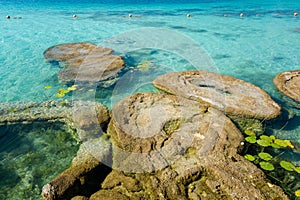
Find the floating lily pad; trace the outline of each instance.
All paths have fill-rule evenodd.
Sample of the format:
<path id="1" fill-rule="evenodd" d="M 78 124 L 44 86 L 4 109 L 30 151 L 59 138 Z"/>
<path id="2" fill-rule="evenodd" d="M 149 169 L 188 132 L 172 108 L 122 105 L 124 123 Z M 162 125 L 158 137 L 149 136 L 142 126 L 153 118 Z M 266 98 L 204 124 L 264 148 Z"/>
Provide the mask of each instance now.
<path id="1" fill-rule="evenodd" d="M 292 141 L 288 140 L 275 139 L 274 143 L 277 144 L 282 147 L 287 147 L 294 148 L 294 147 L 291 142 Z"/>
<path id="2" fill-rule="evenodd" d="M 76 86 L 77 85 L 74 85 L 70 87 L 69 86 L 67 90 L 69 91 L 73 91 L 77 89 Z"/>
<path id="3" fill-rule="evenodd" d="M 261 140 L 257 140 L 257 144 L 259 144 L 261 146 L 266 147 L 271 146 L 271 143 L 269 141 L 260 139 Z"/>
<path id="4" fill-rule="evenodd" d="M 63 93 L 58 93 L 57 92 L 56 97 L 61 98 L 65 96 L 65 94 Z"/>
<path id="5" fill-rule="evenodd" d="M 45 89 L 51 89 L 53 87 L 51 86 L 44 86 Z"/>
<path id="6" fill-rule="evenodd" d="M 295 167 L 294 164 L 290 163 L 292 162 L 285 161 L 281 161 L 280 164 L 281 167 L 288 171 L 294 171 Z"/>
<path id="7" fill-rule="evenodd" d="M 252 161 L 256 160 L 255 159 L 255 157 L 249 154 L 247 154 L 244 156 L 247 160 Z"/>
<path id="8" fill-rule="evenodd" d="M 300 197 L 300 189 L 299 189 L 295 191 L 295 195 L 296 197 Z"/>
<path id="9" fill-rule="evenodd" d="M 260 167 L 265 170 L 270 171 L 274 170 L 275 169 L 273 164 L 269 162 L 265 162 L 263 161 L 259 163 Z"/>
<path id="10" fill-rule="evenodd" d="M 271 146 L 272 147 L 277 149 L 281 148 L 278 144 L 272 143 Z"/>
<path id="11" fill-rule="evenodd" d="M 300 166 L 298 166 L 294 168 L 294 172 L 295 171 L 300 174 Z"/>
<path id="12" fill-rule="evenodd" d="M 246 141 L 252 144 L 256 143 L 257 139 L 256 141 L 256 136 L 249 136 L 245 138 Z"/>
<path id="13" fill-rule="evenodd" d="M 261 135 L 260 138 L 262 140 L 264 140 L 269 143 L 272 143 L 273 141 L 270 137 L 265 135 Z"/>
<path id="14" fill-rule="evenodd" d="M 276 139 L 274 135 L 270 135 L 272 136 L 269 136 L 272 140 L 273 141 Z"/>
<path id="15" fill-rule="evenodd" d="M 255 136 L 256 135 L 254 131 L 250 130 L 245 130 L 244 133 L 249 136 Z"/>
<path id="16" fill-rule="evenodd" d="M 264 159 L 262 160 L 268 161 L 272 159 L 274 157 L 268 153 L 262 152 L 258 154 L 259 158 Z"/>

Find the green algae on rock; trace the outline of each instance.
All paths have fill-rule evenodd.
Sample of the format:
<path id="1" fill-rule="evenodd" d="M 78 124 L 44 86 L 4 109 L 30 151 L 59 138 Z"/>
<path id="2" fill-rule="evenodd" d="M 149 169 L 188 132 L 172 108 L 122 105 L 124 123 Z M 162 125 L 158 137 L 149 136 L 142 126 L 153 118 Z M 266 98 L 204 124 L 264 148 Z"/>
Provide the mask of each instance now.
<path id="1" fill-rule="evenodd" d="M 242 135 L 232 122 L 222 112 L 203 104 L 173 95 L 168 95 L 148 93 L 140 93 L 124 99 L 114 106 L 111 112 L 112 119 L 109 125 L 108 132 L 112 138 L 114 168 L 104 181 L 100 190 L 91 196 L 91 200 L 100 197 L 105 197 L 109 200 L 115 195 L 123 199 L 167 199 L 241 199 L 245 197 L 254 197 L 258 199 L 288 199 L 280 188 L 269 183 L 262 171 L 238 154 L 237 150 L 243 139 Z M 164 129 L 171 122 L 175 121 L 180 118 L 180 123 L 175 123 L 174 130 L 169 134 Z M 162 149 L 166 147 L 171 154 Z M 177 140 L 176 135 L 183 138 Z M 186 140 L 188 136 L 191 140 Z M 136 154 L 133 156 L 129 153 Z M 156 152 L 160 152 L 159 156 Z"/>
<path id="2" fill-rule="evenodd" d="M 279 116 L 281 108 L 277 103 L 275 103 L 267 93 L 258 87 L 252 84 L 239 79 L 210 72 L 198 70 L 196 71 L 172 72 L 158 77 L 153 81 L 154 86 L 169 93 L 181 96 L 193 100 L 206 103 L 226 113 L 233 115 L 244 116 L 250 118 L 267 119 L 271 119 Z"/>

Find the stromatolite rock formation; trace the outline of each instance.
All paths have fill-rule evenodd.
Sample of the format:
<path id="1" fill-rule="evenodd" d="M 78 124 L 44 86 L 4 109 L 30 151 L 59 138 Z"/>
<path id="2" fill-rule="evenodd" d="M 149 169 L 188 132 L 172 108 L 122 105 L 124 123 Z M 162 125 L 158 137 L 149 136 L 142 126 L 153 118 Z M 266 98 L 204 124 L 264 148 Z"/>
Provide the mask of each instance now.
<path id="1" fill-rule="evenodd" d="M 100 189 L 100 186 L 105 177 L 111 172 L 111 168 L 100 162 L 104 162 L 111 157 L 110 147 L 110 143 L 104 142 L 103 138 L 99 138 L 88 141 L 98 148 L 96 149 L 91 149 L 91 144 L 84 143 L 81 145 L 76 157 L 73 159 L 72 166 L 63 172 L 50 182 L 43 186 L 42 191 L 42 196 L 44 200 L 67 199 L 74 199 L 86 199 L 95 192 Z M 91 151 L 93 154 L 92 156 Z"/>
<path id="2" fill-rule="evenodd" d="M 89 43 L 85 43 L 77 43 L 61 44 L 48 48 L 44 53 L 44 57 L 49 61 L 55 61 L 67 63 L 66 64 L 63 69 L 61 69 L 58 76 L 61 81 L 66 82 L 92 82 L 92 83 L 105 80 L 112 77 L 116 76 L 117 74 L 124 65 L 124 61 L 118 56 L 112 54 L 112 49 L 106 48 Z"/>
<path id="3" fill-rule="evenodd" d="M 288 199 L 279 187 L 270 184 L 261 170 L 238 154 L 237 150 L 240 146 L 243 136 L 231 121 L 222 112 L 203 104 L 177 96 L 146 93 L 140 93 L 124 99 L 115 105 L 111 112 L 112 119 L 109 125 L 108 132 L 112 137 L 114 170 L 108 175 L 102 184 L 102 188 L 90 197 L 91 200 L 102 199 L 230 199 Z"/>
<path id="4" fill-rule="evenodd" d="M 41 121 L 60 122 L 67 123 L 71 127 L 75 129 L 80 132 L 97 128 L 100 129 L 106 126 L 110 118 L 106 107 L 99 103 L 86 101 L 76 101 L 72 102 L 67 100 L 63 100 L 59 101 L 48 101 L 39 103 L 33 102 L 29 102 L 25 103 L 21 102 L 0 103 L 0 124 L 27 123 L 31 123 L 35 121 Z"/>
<path id="5" fill-rule="evenodd" d="M 0 103 L 0 125 L 20 124 L 21 123 L 27 124 L 37 122 L 53 123 L 58 122 L 64 123 L 76 131 L 77 136 L 82 144 L 74 159 L 71 167 L 62 173 L 43 187 L 42 192 L 43 198 L 48 200 L 59 199 L 70 199 L 75 196 L 80 195 L 84 195 L 77 198 L 84 198 L 83 196 L 89 196 L 100 188 L 100 184 L 111 170 L 109 167 L 101 163 L 101 161 L 107 163 L 111 160 L 111 144 L 101 137 L 103 131 L 106 127 L 110 118 L 106 107 L 99 103 L 85 101 L 77 101 L 71 102 L 66 100 L 62 101 L 50 101 L 38 103 L 35 102 L 27 103 L 16 102 L 12 103 Z"/>
<path id="6" fill-rule="evenodd" d="M 258 87 L 252 84 L 239 79 L 210 72 L 199 70 L 195 71 L 173 72 L 160 76 L 153 81 L 154 86 L 169 93 L 185 97 L 186 98 L 206 103 L 224 112 L 229 114 L 261 119 L 269 119 L 277 117 L 280 113 L 281 107 L 276 103 L 275 103 L 267 93 Z"/>
<path id="7" fill-rule="evenodd" d="M 281 92 L 292 99 L 298 102 L 300 102 L 300 70 L 295 70 L 293 71 L 282 72 L 280 73 L 273 79 L 274 83 L 280 92 Z"/>

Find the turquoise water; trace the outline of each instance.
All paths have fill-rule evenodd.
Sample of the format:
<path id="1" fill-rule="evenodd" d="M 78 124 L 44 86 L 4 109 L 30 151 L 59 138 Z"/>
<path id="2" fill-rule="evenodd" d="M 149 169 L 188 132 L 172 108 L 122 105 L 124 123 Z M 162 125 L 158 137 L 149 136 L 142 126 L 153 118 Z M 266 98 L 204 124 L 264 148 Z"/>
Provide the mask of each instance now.
<path id="1" fill-rule="evenodd" d="M 300 15 L 300 1 L 287 0 L 261 1 L 256 0 L 248 1 L 189 1 L 190 3 L 182 3 L 178 1 L 156 1 L 152 2 L 144 1 L 57 1 L 0 1 L 0 102 L 19 101 L 43 101 L 51 99 L 57 99 L 55 90 L 64 87 L 58 81 L 57 74 L 60 68 L 44 61 L 43 52 L 49 47 L 60 43 L 83 42 L 90 42 L 100 45 L 111 38 L 125 32 L 147 27 L 168 29 L 189 38 L 203 48 L 211 58 L 214 64 L 211 70 L 236 77 L 253 83 L 263 88 L 279 103 L 295 114 L 290 120 L 277 121 L 270 125 L 267 130 L 270 134 L 274 134 L 283 139 L 290 139 L 294 142 L 300 143 L 300 114 L 299 109 L 294 106 L 276 90 L 272 82 L 275 75 L 282 71 L 300 69 L 300 16 L 294 18 L 293 14 L 296 10 Z M 126 90 L 114 86 L 108 89 L 98 89 L 95 99 L 110 107 L 119 99 L 136 91 L 155 91 L 150 82 L 158 75 L 171 71 L 179 71 L 198 68 L 192 65 L 180 55 L 169 52 L 164 49 L 155 49 L 147 48 L 128 52 L 123 55 L 129 69 L 146 60 L 150 61 L 151 69 L 143 70 L 133 69 L 127 72 L 119 84 L 126 83 Z M 167 46 L 171 44 L 165 43 L 166 40 L 173 44 L 168 35 L 163 35 L 154 42 Z M 294 152 L 291 157 L 295 164 L 300 165 L 300 157 L 299 152 Z M 129 13 L 141 18 L 127 18 Z M 54 88 L 47 90 L 43 89 L 47 84 Z M 72 17 L 73 13 L 79 17 L 75 21 Z M 5 19 L 7 15 L 13 16 L 10 20 Z M 189 18 L 185 17 L 189 12 L 193 16 Z M 240 18 L 240 12 L 244 13 L 244 17 Z M 14 15 L 23 19 L 13 19 Z M 72 98 L 71 94 L 64 98 Z M 182 51 L 187 50 L 182 45 Z M 141 39 L 147 40 L 147 37 Z"/>
<path id="2" fill-rule="evenodd" d="M 72 139 L 72 132 L 66 125 L 59 123 L 55 123 L 51 124 L 47 123 L 36 123 L 28 125 L 20 124 L 5 126 L 0 126 L 0 177 L 1 175 L 0 184 L 0 199 L 40 199 L 41 189 L 43 185 L 53 179 L 65 169 L 69 167 L 72 159 L 76 154 L 79 145 L 77 144 L 76 140 Z"/>

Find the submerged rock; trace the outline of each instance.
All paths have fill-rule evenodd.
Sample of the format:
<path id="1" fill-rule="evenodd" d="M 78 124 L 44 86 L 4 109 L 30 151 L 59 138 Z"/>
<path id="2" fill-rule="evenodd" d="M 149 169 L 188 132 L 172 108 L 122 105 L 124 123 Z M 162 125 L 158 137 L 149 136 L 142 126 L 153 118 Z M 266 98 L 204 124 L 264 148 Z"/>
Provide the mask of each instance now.
<path id="1" fill-rule="evenodd" d="M 280 92 L 281 92 L 292 99 L 298 102 L 300 102 L 300 70 L 295 70 L 293 71 L 281 72 L 275 77 L 273 81 L 276 86 Z"/>
<path id="2" fill-rule="evenodd" d="M 82 195 L 81 197 L 77 197 L 77 199 L 89 196 L 100 188 L 100 184 L 111 170 L 110 168 L 100 162 L 108 163 L 111 159 L 111 150 L 110 143 L 101 137 L 103 131 L 107 126 L 109 119 L 108 109 L 100 103 L 78 101 L 70 102 L 66 100 L 64 101 L 50 101 L 39 103 L 22 103 L 18 102 L 10 103 L 0 103 L 0 125 L 5 125 L 22 123 L 27 124 L 38 122 L 44 122 L 48 123 L 61 122 L 67 124 L 71 129 L 75 129 L 77 134 L 76 135 L 82 144 L 74 159 L 71 167 L 62 173 L 43 187 L 42 192 L 43 198 L 48 200 L 61 199 L 70 199 L 75 196 Z"/>
<path id="3" fill-rule="evenodd" d="M 24 103 L 22 102 L 0 103 L 0 124 L 27 123 L 31 123 L 35 121 L 49 121 L 53 122 L 57 121 L 67 123 L 71 127 L 75 129 L 81 129 L 82 131 L 97 127 L 104 128 L 109 120 L 109 116 L 108 111 L 106 107 L 99 103 L 86 101 L 76 101 L 72 102 L 67 100 L 63 100 L 59 101 L 48 101 L 39 103 L 33 102 Z"/>
<path id="4" fill-rule="evenodd" d="M 115 105 L 111 112 L 112 119 L 109 125 L 108 132 L 112 139 L 114 169 L 106 178 L 102 184 L 101 189 L 90 197 L 90 199 L 105 199 L 109 200 L 118 199 L 242 199 L 246 198 L 261 199 L 288 199 L 280 188 L 269 183 L 262 171 L 238 154 L 237 150 L 243 140 L 243 136 L 231 121 L 222 112 L 203 104 L 177 96 L 147 93 L 140 93 L 124 99 Z"/>
<path id="5" fill-rule="evenodd" d="M 93 143 L 103 144 L 101 150 L 97 152 L 98 156 L 96 159 L 91 153 L 89 148 L 86 144 L 82 144 L 77 154 L 72 163 L 72 166 L 59 175 L 53 180 L 43 186 L 42 191 L 42 196 L 44 200 L 67 199 L 85 199 L 95 192 L 100 189 L 100 185 L 103 181 L 106 176 L 110 173 L 111 170 L 112 169 L 101 163 L 110 157 L 110 147 L 109 143 L 103 143 L 102 138 L 97 138 L 99 139 L 94 139 Z"/>
<path id="6" fill-rule="evenodd" d="M 112 54 L 112 49 L 106 48 L 89 43 L 85 43 L 77 43 L 61 44 L 48 48 L 44 53 L 44 57 L 49 61 L 55 61 L 67 63 L 66 64 L 63 69 L 61 69 L 58 76 L 61 81 L 66 82 L 72 82 L 76 81 L 81 82 L 92 82 L 92 83 L 105 80 L 112 77 L 115 77 L 116 75 L 124 65 L 124 61 L 118 56 Z"/>
<path id="7" fill-rule="evenodd" d="M 206 103 L 226 113 L 234 115 L 244 116 L 249 118 L 268 119 L 277 117 L 280 113 L 281 107 L 276 103 L 275 103 L 267 93 L 258 87 L 252 84 L 239 79 L 210 72 L 198 70 L 196 71 L 173 72 L 160 76 L 153 81 L 154 86 L 169 93 L 181 96 L 197 101 Z"/>

